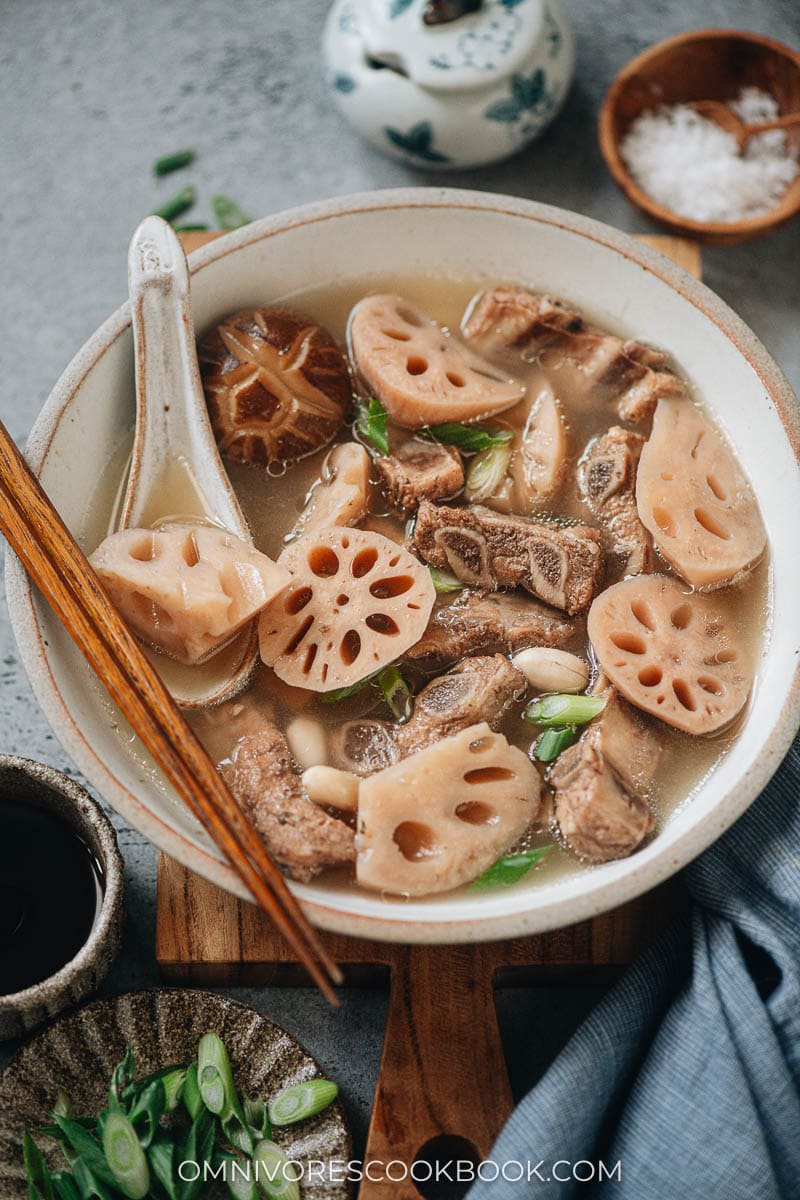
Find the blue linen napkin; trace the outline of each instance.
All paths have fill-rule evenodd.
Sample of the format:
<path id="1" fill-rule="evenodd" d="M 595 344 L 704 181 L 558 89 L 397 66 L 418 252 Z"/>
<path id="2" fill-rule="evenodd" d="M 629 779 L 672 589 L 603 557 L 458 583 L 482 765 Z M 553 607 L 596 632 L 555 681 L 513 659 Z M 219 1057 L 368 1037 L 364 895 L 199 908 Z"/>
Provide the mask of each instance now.
<path id="1" fill-rule="evenodd" d="M 798 740 L 767 789 L 731 829 L 685 871 L 693 901 L 691 912 L 644 954 L 599 1004 L 539 1082 L 514 1111 L 491 1154 L 492 1164 L 541 1161 L 540 1180 L 476 1182 L 468 1200 L 542 1200 L 585 1196 L 631 1200 L 800 1200 L 800 744 Z M 567 1165 L 555 1169 L 569 1181 L 546 1180 L 554 1162 L 583 1163 L 575 1172 L 587 1182 L 575 1182 Z M 585 1164 L 602 1160 L 610 1176 L 602 1179 Z"/>

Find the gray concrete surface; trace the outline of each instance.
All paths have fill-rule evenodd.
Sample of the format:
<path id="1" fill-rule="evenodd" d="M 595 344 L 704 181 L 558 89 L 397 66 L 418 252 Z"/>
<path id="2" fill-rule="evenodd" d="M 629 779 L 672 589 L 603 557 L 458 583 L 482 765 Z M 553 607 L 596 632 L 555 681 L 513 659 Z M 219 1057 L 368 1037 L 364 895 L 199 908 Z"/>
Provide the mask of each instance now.
<path id="1" fill-rule="evenodd" d="M 195 219 L 206 219 L 209 197 L 227 191 L 254 217 L 329 195 L 428 181 L 430 177 L 390 161 L 358 141 L 340 121 L 324 88 L 318 46 L 326 0 L 116 0 L 0 0 L 0 138 L 2 274 L 0 360 L 0 416 L 22 442 L 57 375 L 89 334 L 125 297 L 125 247 L 137 221 L 172 192 L 185 176 L 155 182 L 149 170 L 156 156 L 187 145 L 197 148 L 198 161 L 187 175 L 201 192 Z M 451 183 L 540 199 L 580 211 L 635 233 L 650 227 L 619 195 L 605 171 L 594 136 L 598 103 L 616 70 L 647 44 L 683 29 L 716 26 L 750 28 L 800 46 L 800 11 L 795 0 L 592 0 L 566 0 L 577 32 L 578 77 L 565 109 L 551 130 L 522 156 L 498 167 L 448 177 Z M 350 991 L 336 1014 L 309 990 L 236 992 L 288 1026 L 342 1083 L 359 1144 L 363 1142 L 380 1051 L 386 1000 L 380 992 Z M 800 391 L 800 222 L 766 241 L 705 253 L 705 279 L 752 325 Z M 517 1093 L 529 1087 L 603 986 L 517 990 L 499 994 L 499 1009 Z M 129 913 L 125 950 L 106 988 L 116 990 L 156 984 L 153 947 L 155 852 L 145 840 L 116 820 L 127 865 Z M 20 753 L 71 769 L 33 699 L 2 607 L 0 611 L 0 750 Z M 11 1048 L 0 1049 L 1 1066 Z"/>

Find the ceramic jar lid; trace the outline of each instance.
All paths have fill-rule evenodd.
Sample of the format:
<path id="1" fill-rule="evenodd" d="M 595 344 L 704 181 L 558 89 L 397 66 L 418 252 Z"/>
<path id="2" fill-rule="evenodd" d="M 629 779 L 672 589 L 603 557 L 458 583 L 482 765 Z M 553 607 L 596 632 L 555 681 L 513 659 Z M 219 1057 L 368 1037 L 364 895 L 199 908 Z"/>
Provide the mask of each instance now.
<path id="1" fill-rule="evenodd" d="M 431 9 L 431 0 L 365 0 L 360 15 L 360 29 L 365 53 L 368 58 L 401 72 L 418 85 L 435 91 L 450 92 L 479 88 L 522 69 L 542 34 L 544 10 L 541 0 L 484 0 L 479 9 L 440 24 L 427 24 L 426 14 Z M 448 8 L 459 9 L 459 0 L 451 0 Z"/>

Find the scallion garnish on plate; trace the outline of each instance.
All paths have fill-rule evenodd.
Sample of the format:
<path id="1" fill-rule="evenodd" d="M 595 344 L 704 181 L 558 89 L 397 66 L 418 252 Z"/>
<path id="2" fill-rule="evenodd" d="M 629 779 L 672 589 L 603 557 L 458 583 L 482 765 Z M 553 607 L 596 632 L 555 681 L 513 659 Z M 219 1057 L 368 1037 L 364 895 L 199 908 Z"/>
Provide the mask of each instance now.
<path id="1" fill-rule="evenodd" d="M 337 1098 L 338 1085 L 322 1078 L 291 1085 L 269 1100 L 239 1097 L 225 1044 L 214 1032 L 200 1039 L 196 1063 L 165 1069 L 136 1082 L 130 1050 L 112 1074 L 107 1105 L 98 1118 L 73 1116 L 70 1100 L 59 1093 L 51 1124 L 41 1131 L 59 1144 L 70 1169 L 52 1171 L 30 1132 L 23 1132 L 22 1149 L 30 1200 L 150 1200 L 201 1200 L 217 1193 L 215 1179 L 225 1178 L 230 1194 L 240 1200 L 257 1200 L 258 1196 L 280 1195 L 283 1200 L 299 1200 L 299 1183 L 284 1167 L 287 1160 L 272 1140 L 272 1125 L 290 1126 L 318 1115 Z M 207 1163 L 216 1169 L 208 1180 L 183 1180 L 177 1169 L 181 1162 Z M 168 1123 L 161 1121 L 165 1113 L 172 1114 Z"/>

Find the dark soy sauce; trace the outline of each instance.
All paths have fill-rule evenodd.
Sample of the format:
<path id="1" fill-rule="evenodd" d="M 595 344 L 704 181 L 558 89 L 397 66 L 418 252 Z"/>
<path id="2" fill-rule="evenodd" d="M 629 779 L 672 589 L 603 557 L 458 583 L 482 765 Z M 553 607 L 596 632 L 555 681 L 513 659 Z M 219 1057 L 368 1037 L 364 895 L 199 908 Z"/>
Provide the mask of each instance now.
<path id="1" fill-rule="evenodd" d="M 88 846 L 68 824 L 50 810 L 0 797 L 0 995 L 12 994 L 47 979 L 73 959 L 89 937 L 103 900 L 102 870 Z"/>

